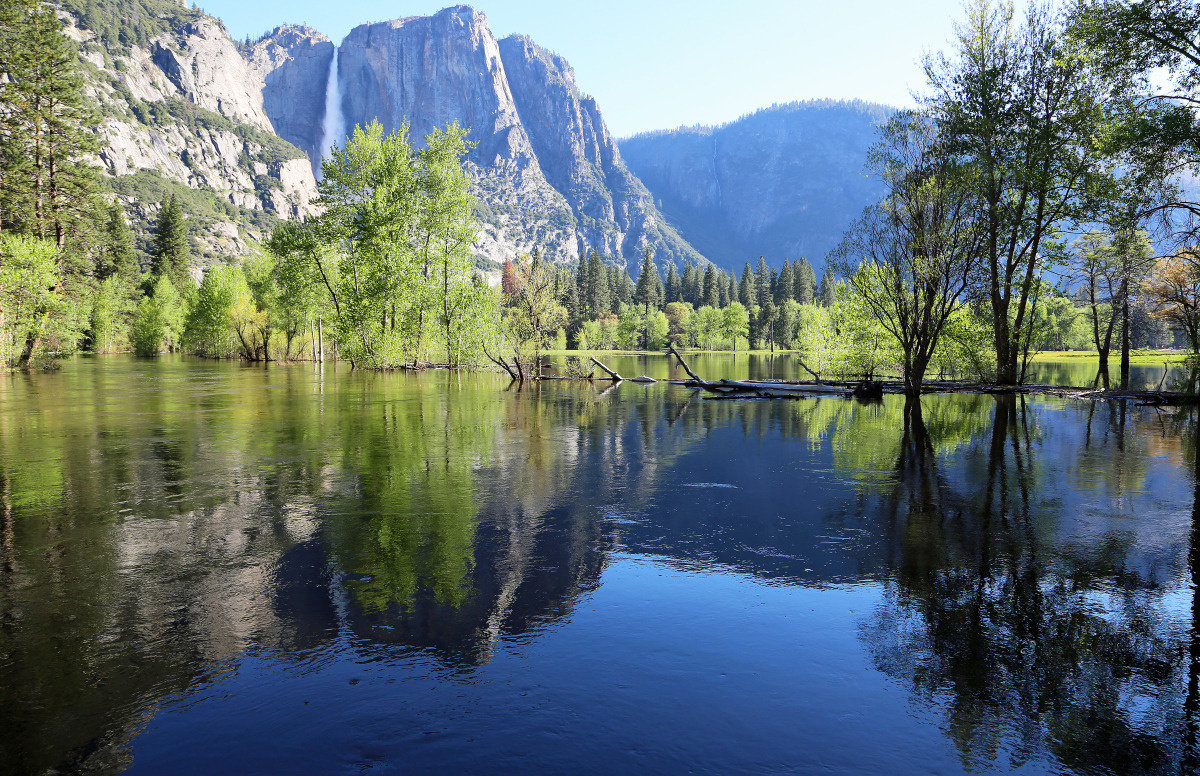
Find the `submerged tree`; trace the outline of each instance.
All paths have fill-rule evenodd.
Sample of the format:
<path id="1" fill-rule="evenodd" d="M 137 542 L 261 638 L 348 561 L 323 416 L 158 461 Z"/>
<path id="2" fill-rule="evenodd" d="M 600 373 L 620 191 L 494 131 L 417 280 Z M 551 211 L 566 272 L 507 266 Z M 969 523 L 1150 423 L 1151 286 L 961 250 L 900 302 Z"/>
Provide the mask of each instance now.
<path id="1" fill-rule="evenodd" d="M 1072 57 L 1062 38 L 1062 26 L 1044 6 L 1032 7 L 1022 24 L 1016 24 L 1012 3 L 974 0 L 967 7 L 967 21 L 957 29 L 957 45 L 951 56 L 932 59 L 925 65 L 932 93 L 927 105 L 962 163 L 972 168 L 976 220 L 981 233 L 983 261 L 979 294 L 990 304 L 999 383 L 1017 383 L 1039 268 L 1060 224 L 1084 218 L 1083 198 L 1101 163 L 1094 140 L 1100 133 L 1103 114 L 1098 102 L 1101 95 L 1082 59 Z"/>
<path id="2" fill-rule="evenodd" d="M 470 263 L 469 246 L 475 235 L 474 207 L 461 161 L 467 149 L 466 131 L 454 124 L 427 136 L 420 152 L 410 145 L 407 124 L 387 135 L 378 121 L 356 128 L 344 147 L 335 149 L 325 164 L 320 189 L 324 213 L 303 227 L 282 227 L 268 244 L 279 260 L 281 285 L 291 284 L 293 273 L 307 283 L 317 278 L 328 295 L 339 352 L 354 365 L 388 368 L 422 361 L 432 334 L 442 341 L 449 362 L 459 364 L 482 335 L 481 308 L 495 306 Z"/>
<path id="3" fill-rule="evenodd" d="M 920 393 L 924 377 L 949 318 L 961 302 L 979 258 L 979 235 L 972 218 L 976 200 L 967 173 L 947 149 L 946 143 L 928 116 L 904 112 L 890 121 L 871 157 L 873 167 L 885 183 L 885 199 L 869 209 L 851 229 L 839 250 L 837 265 L 853 292 L 897 341 L 902 351 L 905 392 L 912 397 Z"/>

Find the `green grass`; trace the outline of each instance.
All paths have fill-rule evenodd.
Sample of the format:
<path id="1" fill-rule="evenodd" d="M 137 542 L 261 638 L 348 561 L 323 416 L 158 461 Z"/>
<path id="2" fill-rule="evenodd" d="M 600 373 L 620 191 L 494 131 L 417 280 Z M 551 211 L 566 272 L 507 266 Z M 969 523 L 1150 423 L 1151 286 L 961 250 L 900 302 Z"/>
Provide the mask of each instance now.
<path id="1" fill-rule="evenodd" d="M 1187 351 L 1177 350 L 1135 350 L 1130 352 L 1130 364 L 1155 364 L 1183 362 L 1188 355 Z M 1033 362 L 1090 361 L 1098 361 L 1098 355 L 1097 351 L 1043 351 L 1032 358 Z M 1109 353 L 1109 367 L 1119 365 L 1121 356 L 1120 351 L 1115 349 Z"/>
<path id="2" fill-rule="evenodd" d="M 605 354 L 627 356 L 667 356 L 666 350 L 544 350 L 542 355 L 553 356 L 580 356 Z M 773 351 L 760 349 L 750 350 L 740 349 L 736 351 L 728 350 L 714 350 L 682 349 L 679 351 L 685 355 L 761 355 L 771 356 Z M 789 353 L 790 351 L 777 348 L 773 353 L 776 355 Z"/>

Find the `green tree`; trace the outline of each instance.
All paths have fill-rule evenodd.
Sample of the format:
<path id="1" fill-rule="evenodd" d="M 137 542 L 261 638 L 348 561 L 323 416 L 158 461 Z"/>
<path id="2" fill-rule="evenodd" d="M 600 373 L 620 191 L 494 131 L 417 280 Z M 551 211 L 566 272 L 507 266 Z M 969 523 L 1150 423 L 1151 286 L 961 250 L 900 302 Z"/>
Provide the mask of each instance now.
<path id="1" fill-rule="evenodd" d="M 183 330 L 185 313 L 183 301 L 168 277 L 160 276 L 153 285 L 152 293 L 141 300 L 135 313 L 130 336 L 134 351 L 138 356 L 149 357 L 157 355 L 164 347 L 171 351 L 178 347 Z"/>
<path id="2" fill-rule="evenodd" d="M 954 139 L 953 153 L 973 170 L 977 219 L 984 257 L 979 285 L 990 306 L 1000 383 L 1017 383 L 1036 278 L 1060 223 L 1087 220 L 1086 196 L 1102 169 L 1096 138 L 1103 134 L 1103 109 L 1097 102 L 1103 92 L 1084 58 L 1072 56 L 1071 44 L 1064 42 L 1062 26 L 1044 6 L 1031 7 L 1022 23 L 1016 24 L 1012 3 L 971 0 L 950 56 L 929 60 L 926 68 L 931 89 L 928 105 L 946 137 Z"/>
<path id="3" fill-rule="evenodd" d="M 836 277 L 831 268 L 827 267 L 825 273 L 823 274 L 817 296 L 816 302 L 824 307 L 829 307 L 833 305 L 836 296 L 837 284 Z"/>
<path id="4" fill-rule="evenodd" d="M 731 302 L 721 313 L 720 334 L 730 341 L 733 350 L 737 350 L 738 339 L 749 337 L 749 316 L 746 309 L 741 303 Z"/>
<path id="5" fill-rule="evenodd" d="M 719 294 L 717 286 L 716 269 L 712 264 L 709 264 L 704 273 L 703 278 L 702 296 L 701 301 L 704 306 L 708 306 L 714 308 L 719 308 Z"/>
<path id="6" fill-rule="evenodd" d="M 42 329 L 43 321 L 59 311 L 61 301 L 53 291 L 60 283 L 60 250 L 53 242 L 23 235 L 7 235 L 0 237 L 0 334 L 3 338 L 0 348 L 0 353 L 6 366 L 28 366 L 30 362 L 28 343 L 34 339 Z"/>
<path id="7" fill-rule="evenodd" d="M 738 301 L 749 309 L 757 304 L 757 293 L 754 278 L 753 271 L 749 262 L 747 261 L 740 276 L 739 283 Z"/>
<path id="8" fill-rule="evenodd" d="M 190 283 L 190 255 L 188 229 L 182 209 L 177 197 L 173 193 L 160 207 L 153 233 L 151 276 L 168 276 L 177 289 L 186 288 Z"/>
<path id="9" fill-rule="evenodd" d="M 102 281 L 115 275 L 121 276 L 131 285 L 138 272 L 137 253 L 135 248 L 133 235 L 126 221 L 122 208 L 116 202 L 108 205 L 101 244 L 96 253 L 97 257 L 94 275 L 96 279 Z"/>
<path id="10" fill-rule="evenodd" d="M 869 159 L 885 185 L 885 198 L 854 223 L 837 253 L 836 267 L 845 276 L 854 295 L 893 338 L 902 351 L 905 391 L 908 396 L 920 395 L 925 375 L 947 321 L 969 288 L 979 251 L 979 233 L 973 221 L 974 191 L 933 121 L 921 114 L 904 112 L 890 120 Z M 820 291 L 824 303 L 832 283 L 828 270 Z"/>
<path id="11" fill-rule="evenodd" d="M 794 299 L 802 305 L 813 304 L 815 299 L 817 284 L 815 273 L 811 264 L 806 258 L 800 258 L 793 269 L 794 285 Z"/>
<path id="12" fill-rule="evenodd" d="M 669 263 L 667 277 L 665 283 L 665 292 L 664 297 L 665 303 L 677 303 L 682 301 L 682 282 L 676 270 L 674 262 Z"/>
<path id="13" fill-rule="evenodd" d="M 645 252 L 634 294 L 634 301 L 643 306 L 645 312 L 649 312 L 651 308 L 661 308 L 665 302 L 663 284 L 657 268 L 653 260 L 651 252 L 648 248 Z"/>

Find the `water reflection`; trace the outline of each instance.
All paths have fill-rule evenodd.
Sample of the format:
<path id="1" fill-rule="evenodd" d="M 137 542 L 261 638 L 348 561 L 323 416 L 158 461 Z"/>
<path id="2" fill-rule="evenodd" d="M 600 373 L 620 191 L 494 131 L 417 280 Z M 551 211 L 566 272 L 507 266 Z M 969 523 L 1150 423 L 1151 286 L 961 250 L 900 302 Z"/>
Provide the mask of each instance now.
<path id="1" fill-rule="evenodd" d="M 905 682 L 922 702 L 945 704 L 948 730 L 969 769 L 1015 768 L 1047 750 L 1055 760 L 1079 772 L 1154 773 L 1190 772 L 1195 758 L 1195 711 L 1192 697 L 1184 698 L 1185 679 L 1194 685 L 1196 665 L 1184 648 L 1197 622 L 1183 623 L 1163 598 L 1161 586 L 1170 580 L 1144 577 L 1134 565 L 1136 553 L 1132 534 L 1105 534 L 1100 543 L 1079 545 L 1062 536 L 1063 499 L 1049 484 L 1037 450 L 1038 418 L 1023 400 L 997 399 L 988 442 L 966 461 L 966 478 L 956 478 L 942 469 L 917 406 L 907 411 L 895 487 L 879 495 L 877 508 L 894 532 L 893 574 L 885 585 L 885 600 L 863 630 L 879 668 Z M 1095 482 L 1119 505 L 1124 494 L 1137 492 L 1146 472 L 1120 464 L 1144 457 L 1121 455 L 1125 440 L 1157 437 L 1153 430 L 1131 435 L 1126 409 L 1114 409 L 1103 432 L 1117 437 L 1115 446 L 1088 437 L 1080 462 L 1087 470 L 1106 474 Z M 1098 446 L 1119 462 L 1103 468 L 1094 456 Z"/>
<path id="2" fill-rule="evenodd" d="M 217 687 L 238 714 L 273 707 L 275 687 L 341 670 L 376 664 L 388 681 L 428 681 L 430 693 L 474 692 L 495 736 L 512 739 L 524 721 L 510 685 L 545 680 L 543 707 L 556 720 L 584 719 L 531 752 L 571 759 L 587 730 L 605 729 L 616 743 L 593 768 L 633 767 L 621 754 L 641 746 L 641 767 L 684 772 L 733 724 L 700 711 L 722 695 L 706 681 L 747 660 L 764 676 L 786 676 L 815 659 L 833 661 L 853 704 L 867 709 L 853 730 L 867 756 L 910 746 L 937 760 L 924 736 L 943 728 L 961 771 L 1176 773 L 1194 766 L 1200 704 L 1196 526 L 1200 524 L 1195 419 L 1118 405 L 946 395 L 907 405 L 903 400 L 712 401 L 675 387 L 552 382 L 510 391 L 493 375 L 380 375 L 183 361 L 138 362 L 110 359 L 73 361 L 61 374 L 9 377 L 0 386 L 0 760 L 16 772 L 115 772 L 168 752 L 199 758 L 200 743 L 164 745 L 154 728 L 170 713 L 210 730 L 225 723 L 208 689 Z M 729 604 L 739 621 L 777 630 L 788 649 L 748 648 L 737 630 L 679 592 L 670 599 L 653 583 L 621 593 L 630 557 L 685 574 L 699 590 L 729 576 L 769 590 L 860 596 L 869 603 L 844 633 L 805 619 L 805 640 L 788 642 L 795 602 L 760 605 L 758 592 Z M 649 741 L 635 713 L 579 703 L 581 688 L 608 698 L 605 680 L 512 669 L 512 659 L 562 667 L 591 657 L 698 679 L 632 692 L 634 709 L 671 692 L 695 702 L 673 740 Z M 326 709 L 313 719 L 289 707 L 295 738 L 304 742 L 320 729 L 354 739 L 367 712 L 377 722 L 406 712 L 441 719 L 467 711 L 440 695 L 432 706 L 408 694 L 373 706 Z M 856 754 L 796 735 L 771 737 L 754 756 L 795 769 Z M 748 692 L 738 722 L 767 730 L 779 721 L 767 698 Z M 890 677 L 919 712 L 889 714 L 887 689 L 871 676 Z M 652 652 L 639 647 L 633 613 L 661 619 Z M 447 757 L 403 742 L 404 757 L 428 767 L 449 767 Z M 730 748 L 698 770 L 743 770 L 745 753 Z M 272 765 L 340 770 L 312 753 Z M 826 712 L 819 706 L 786 708 L 814 730 Z M 699 642 L 710 651 L 682 665 L 670 661 Z M 562 639 L 584 623 L 593 630 L 586 643 Z M 270 678 L 262 686 L 233 680 L 255 670 Z M 817 668 L 793 680 L 822 684 Z"/>

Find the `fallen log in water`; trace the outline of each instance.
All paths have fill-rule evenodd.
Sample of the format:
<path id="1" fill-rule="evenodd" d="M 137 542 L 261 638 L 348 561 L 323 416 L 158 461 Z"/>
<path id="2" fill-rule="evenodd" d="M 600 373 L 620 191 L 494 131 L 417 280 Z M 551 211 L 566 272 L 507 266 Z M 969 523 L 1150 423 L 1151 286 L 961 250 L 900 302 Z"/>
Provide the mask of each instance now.
<path id="1" fill-rule="evenodd" d="M 706 381 L 702 380 L 690 367 L 681 354 L 677 351 L 672 343 L 668 343 L 668 353 L 673 354 L 676 358 L 684 370 L 692 380 L 677 384 L 690 384 L 701 386 L 706 385 Z"/>
<path id="2" fill-rule="evenodd" d="M 604 364 L 594 357 L 590 360 L 604 371 L 610 375 L 611 379 L 615 382 L 619 382 L 624 379 L 617 373 L 609 368 Z"/>

